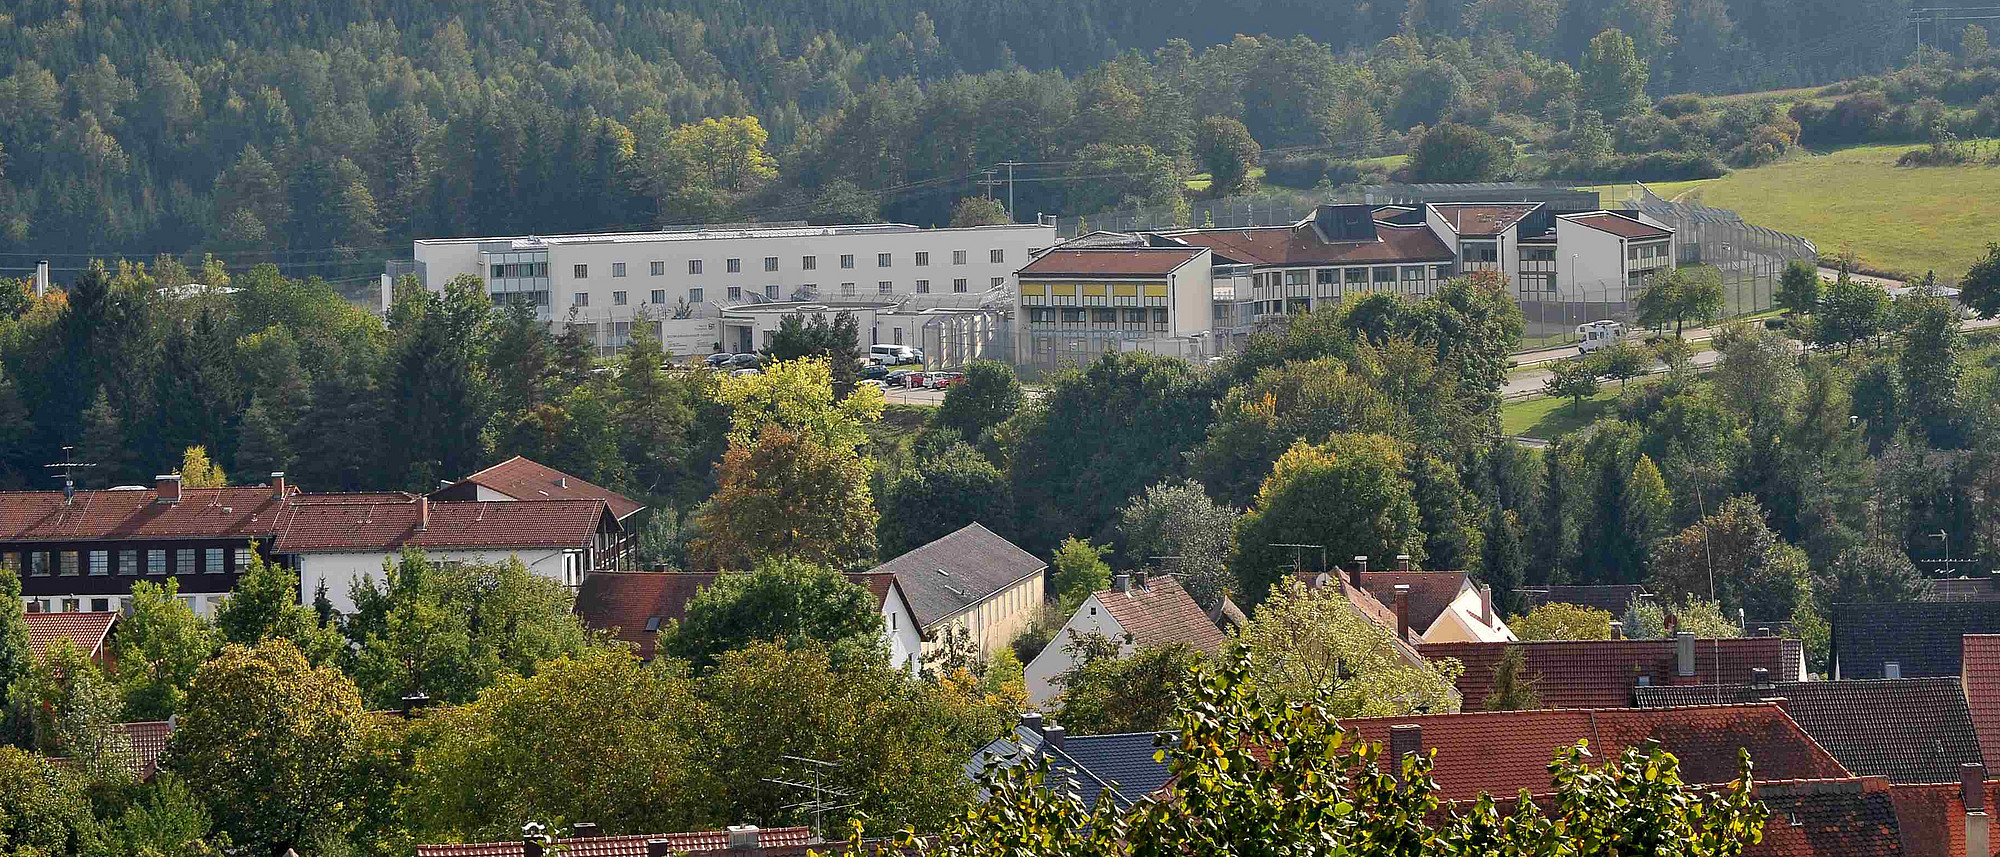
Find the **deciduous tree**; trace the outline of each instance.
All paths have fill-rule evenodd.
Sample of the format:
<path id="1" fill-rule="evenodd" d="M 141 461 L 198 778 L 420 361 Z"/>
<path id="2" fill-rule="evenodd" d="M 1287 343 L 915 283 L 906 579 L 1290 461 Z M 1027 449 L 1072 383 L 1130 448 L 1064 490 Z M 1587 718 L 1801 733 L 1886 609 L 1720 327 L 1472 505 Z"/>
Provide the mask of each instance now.
<path id="1" fill-rule="evenodd" d="M 882 556 L 897 557 L 974 522 L 993 528 L 1011 529 L 1012 507 L 1011 488 L 1005 476 L 965 442 L 953 443 L 941 454 L 918 461 L 888 482 L 881 499 L 882 515 L 877 529 Z"/>
<path id="2" fill-rule="evenodd" d="M 1424 558 L 1420 516 L 1406 472 L 1406 453 L 1398 442 L 1381 435 L 1338 434 L 1318 446 L 1301 441 L 1277 460 L 1272 473 L 1260 489 L 1254 507 L 1239 520 L 1237 569 L 1246 606 L 1260 604 L 1277 582 L 1290 576 L 1300 552 L 1284 544 L 1320 545 L 1331 558 L 1360 555 L 1386 557 L 1407 554 L 1420 561 Z"/>
<path id="3" fill-rule="evenodd" d="M 741 649 L 755 641 L 783 640 L 794 645 L 821 644 L 842 647 L 843 656 L 870 661 L 881 642 L 884 623 L 880 606 L 868 589 L 851 582 L 840 573 L 796 559 L 766 559 L 750 572 L 723 574 L 689 601 L 683 618 L 661 633 L 662 650 L 703 670 L 711 669 L 725 652 Z"/>
<path id="4" fill-rule="evenodd" d="M 125 692 L 125 717 L 130 720 L 162 720 L 183 709 L 184 699 L 202 664 L 214 654 L 221 641 L 213 628 L 178 598 L 178 581 L 171 577 L 159 583 L 136 581 L 132 589 L 132 611 L 121 622 L 113 644 L 117 668 L 116 675 Z"/>
<path id="5" fill-rule="evenodd" d="M 1104 559 L 1110 553 L 1111 547 L 1095 545 L 1088 541 L 1071 536 L 1061 542 L 1051 559 L 1051 573 L 1049 579 L 1049 587 L 1064 614 L 1074 612 L 1080 604 L 1092 594 L 1109 588 L 1111 580 L 1111 569 Z"/>
<path id="6" fill-rule="evenodd" d="M 1195 160 L 1200 169 L 1210 174 L 1211 178 L 1208 195 L 1214 198 L 1237 196 L 1248 192 L 1254 184 L 1249 170 L 1257 164 L 1262 148 L 1240 121 L 1224 116 L 1208 116 L 1197 125 L 1194 143 Z"/>
<path id="7" fill-rule="evenodd" d="M 1054 680 L 1061 692 L 1053 701 L 1053 718 L 1072 734 L 1080 735 L 1155 732 L 1168 728 L 1173 721 L 1175 701 L 1181 685 L 1192 677 L 1194 667 L 1205 658 L 1201 652 L 1182 642 L 1140 649 L 1123 658 L 1113 656 L 1082 659 Z"/>
<path id="8" fill-rule="evenodd" d="M 1610 624 L 1614 617 L 1606 611 L 1557 602 L 1548 602 L 1535 607 L 1526 614 L 1508 620 L 1507 626 L 1521 641 L 1576 640 L 1599 640 L 1611 638 Z"/>
<path id="9" fill-rule="evenodd" d="M 767 557 L 789 556 L 844 569 L 875 556 L 878 515 L 870 492 L 867 461 L 847 447 L 830 447 L 797 430 L 773 426 L 749 442 L 733 440 L 720 466 L 718 490 L 697 515 L 698 535 L 690 545 L 690 561 L 699 568 L 744 569 Z M 859 397 L 872 388 L 862 387 L 854 394 Z"/>
<path id="10" fill-rule="evenodd" d="M 1178 576 L 1184 589 L 1204 608 L 1212 608 L 1236 590 L 1237 583 L 1227 565 L 1234 554 L 1238 512 L 1212 501 L 1201 484 L 1193 480 L 1159 482 L 1134 499 L 1123 509 L 1121 530 L 1125 537 L 1126 554 L 1135 564 L 1156 562 Z"/>
<path id="11" fill-rule="evenodd" d="M 1394 630 L 1382 628 L 1363 616 L 1336 586 L 1307 591 L 1298 580 L 1288 580 L 1273 588 L 1240 636 L 1249 656 L 1247 678 L 1257 694 L 1268 701 L 1321 705 L 1338 717 L 1457 712 L 1460 700 L 1453 684 L 1462 667 L 1455 659 L 1428 660 L 1419 664 L 1405 660 L 1394 644 Z"/>

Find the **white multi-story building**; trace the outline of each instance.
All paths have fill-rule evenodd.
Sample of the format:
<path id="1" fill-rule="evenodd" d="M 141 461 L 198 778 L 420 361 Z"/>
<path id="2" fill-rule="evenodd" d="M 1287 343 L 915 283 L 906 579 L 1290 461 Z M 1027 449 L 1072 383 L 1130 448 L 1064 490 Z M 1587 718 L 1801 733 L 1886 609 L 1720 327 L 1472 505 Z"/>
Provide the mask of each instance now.
<path id="1" fill-rule="evenodd" d="M 634 324 L 715 317 L 718 307 L 773 301 L 808 301 L 822 304 L 912 302 L 933 306 L 975 306 L 991 291 L 1013 289 L 1012 273 L 1057 240 L 1052 223 L 930 229 L 904 224 L 822 226 L 784 223 L 692 227 L 648 232 L 415 240 L 413 275 L 434 292 L 459 275 L 479 275 L 497 303 L 527 302 L 547 322 L 579 324 L 604 351 L 624 346 Z M 723 350 L 721 326 L 709 325 Z M 655 334 L 670 339 L 664 325 Z M 692 350 L 690 341 L 676 351 Z"/>

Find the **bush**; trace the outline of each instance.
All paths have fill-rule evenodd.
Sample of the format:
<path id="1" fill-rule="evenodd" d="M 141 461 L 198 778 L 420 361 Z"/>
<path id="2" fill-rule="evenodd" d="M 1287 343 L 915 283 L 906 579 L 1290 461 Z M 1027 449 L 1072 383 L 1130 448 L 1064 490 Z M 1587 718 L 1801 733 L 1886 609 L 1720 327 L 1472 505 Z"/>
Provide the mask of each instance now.
<path id="1" fill-rule="evenodd" d="M 1664 98 L 1655 105 L 1655 111 L 1661 115 L 1670 118 L 1679 118 L 1685 116 L 1702 114 L 1706 108 L 1704 103 L 1698 96 L 1691 94 L 1679 94 Z"/>
<path id="2" fill-rule="evenodd" d="M 1352 163 L 1324 154 L 1293 153 L 1264 159 L 1265 183 L 1284 187 L 1313 188 L 1322 185 L 1337 186 L 1358 183 L 1363 175 L 1362 171 Z"/>
<path id="3" fill-rule="evenodd" d="M 1558 163 L 1551 168 L 1551 177 L 1579 180 L 1662 182 L 1720 178 L 1730 171 L 1714 154 L 1691 151 L 1656 151 L 1642 154 L 1610 156 L 1590 163 L 1576 162 Z"/>

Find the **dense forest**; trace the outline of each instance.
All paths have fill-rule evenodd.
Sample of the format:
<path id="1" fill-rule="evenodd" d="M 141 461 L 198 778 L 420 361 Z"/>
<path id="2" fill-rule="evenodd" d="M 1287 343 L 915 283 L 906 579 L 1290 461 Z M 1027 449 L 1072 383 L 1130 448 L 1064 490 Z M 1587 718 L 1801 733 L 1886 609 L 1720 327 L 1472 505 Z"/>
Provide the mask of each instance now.
<path id="1" fill-rule="evenodd" d="M 223 255 L 236 270 L 278 260 L 289 274 L 359 277 L 411 236 L 572 231 L 730 218 L 839 220 L 879 216 L 941 224 L 982 167 L 1018 160 L 1017 216 L 1167 201 L 1183 177 L 1209 170 L 1217 121 L 1238 122 L 1262 149 L 1347 157 L 1404 152 L 1407 131 L 1453 119 L 1530 147 L 1605 155 L 1604 129 L 1619 131 L 1618 152 L 1644 155 L 1665 144 L 1657 132 L 1679 121 L 1647 111 L 1648 97 L 1823 83 L 1898 67 L 1914 48 L 1902 3 L 1885 0 L 1453 0 L 1140 4 L 1036 0 L 995 3 L 880 2 L 760 4 L 730 0 L 663 6 L 604 3 L 243 2 L 239 0 L 73 3 L 12 3 L 0 23 L 0 255 L 0 274 L 50 257 L 66 282 L 91 258 Z M 1788 144 L 1785 123 L 1749 114 L 1695 134 L 1722 158 L 1762 134 Z M 721 137 L 739 156 L 728 171 L 705 169 L 718 141 L 693 133 L 705 117 L 750 117 Z"/>

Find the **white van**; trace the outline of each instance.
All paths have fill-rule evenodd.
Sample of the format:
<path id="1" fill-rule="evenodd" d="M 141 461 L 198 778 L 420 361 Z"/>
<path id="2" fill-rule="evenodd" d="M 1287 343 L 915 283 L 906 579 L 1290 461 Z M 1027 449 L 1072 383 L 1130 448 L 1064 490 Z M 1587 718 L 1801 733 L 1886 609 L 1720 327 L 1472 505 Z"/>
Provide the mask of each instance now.
<path id="1" fill-rule="evenodd" d="M 887 366 L 896 366 L 920 363 L 922 359 L 911 346 L 887 344 L 878 344 L 870 347 L 869 358 L 877 364 Z"/>
<path id="2" fill-rule="evenodd" d="M 1579 324 L 1576 329 L 1578 340 L 1579 354 L 1587 354 L 1614 344 L 1622 339 L 1627 331 L 1626 326 L 1619 322 L 1607 320 Z"/>

